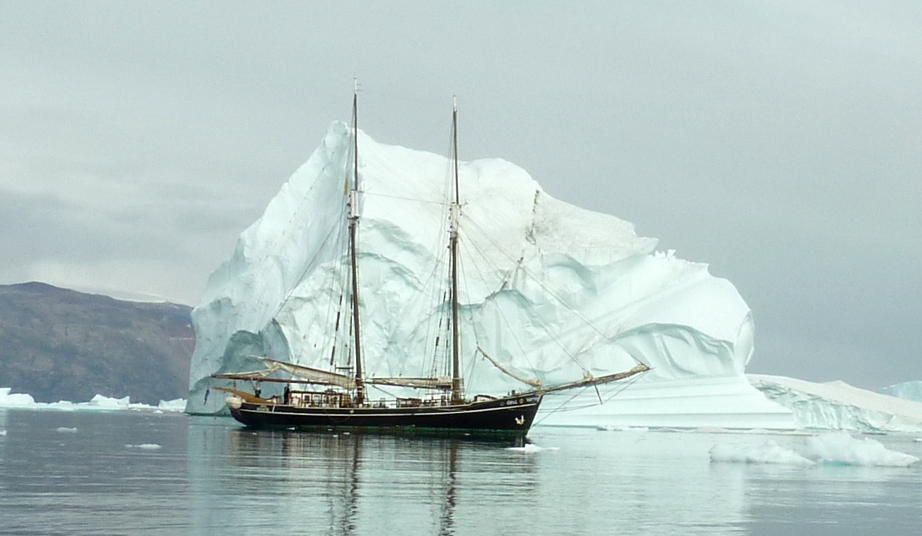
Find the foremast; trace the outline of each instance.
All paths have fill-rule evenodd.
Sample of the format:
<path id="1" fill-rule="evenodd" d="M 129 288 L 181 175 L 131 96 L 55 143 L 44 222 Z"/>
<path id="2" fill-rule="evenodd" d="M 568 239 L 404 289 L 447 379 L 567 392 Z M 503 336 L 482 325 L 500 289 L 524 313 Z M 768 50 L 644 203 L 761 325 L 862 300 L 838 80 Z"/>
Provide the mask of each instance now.
<path id="1" fill-rule="evenodd" d="M 361 341 L 357 251 L 357 229 L 360 217 L 359 208 L 358 157 L 357 81 L 354 85 L 353 112 L 353 178 L 349 192 L 349 249 L 350 253 L 352 294 L 351 304 L 353 320 L 354 350 L 355 365 L 354 369 L 355 391 L 356 404 L 363 405 L 365 396 L 362 364 Z"/>
<path id="2" fill-rule="evenodd" d="M 452 126 L 453 174 L 454 196 L 450 211 L 450 251 L 451 273 L 451 312 L 452 342 L 452 365 L 451 402 L 455 404 L 463 402 L 462 381 L 460 370 L 460 344 L 458 286 L 458 231 L 460 212 L 458 167 L 457 122 L 457 110 L 456 99 L 453 103 Z"/>

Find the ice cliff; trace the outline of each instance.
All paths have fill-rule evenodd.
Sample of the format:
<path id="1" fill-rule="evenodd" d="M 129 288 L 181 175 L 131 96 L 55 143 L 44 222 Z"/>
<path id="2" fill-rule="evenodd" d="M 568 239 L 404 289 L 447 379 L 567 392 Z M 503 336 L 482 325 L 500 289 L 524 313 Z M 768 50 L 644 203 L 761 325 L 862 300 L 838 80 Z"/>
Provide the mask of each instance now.
<path id="1" fill-rule="evenodd" d="M 891 396 L 904 399 L 922 403 L 922 381 L 913 381 L 909 382 L 905 382 L 880 389 L 880 393 Z"/>
<path id="2" fill-rule="evenodd" d="M 460 163 L 461 216 L 462 315 L 471 326 L 462 339 L 468 393 L 501 392 L 524 387 L 475 355 L 476 344 L 523 375 L 536 375 L 547 384 L 580 379 L 584 367 L 596 374 L 625 370 L 641 359 L 654 369 L 616 399 L 629 398 L 634 423 L 648 418 L 677 426 L 686 417 L 699 424 L 734 424 L 745 414 L 748 426 L 791 427 L 791 412 L 767 400 L 747 382 L 743 371 L 753 352 L 753 322 L 750 310 L 731 283 L 708 274 L 707 266 L 656 251 L 656 239 L 637 237 L 632 224 L 612 216 L 591 212 L 552 198 L 523 170 L 499 158 Z M 222 396 L 204 400 L 210 373 L 251 368 L 246 355 L 261 355 L 316 367 L 329 362 L 328 312 L 333 305 L 337 280 L 330 272 L 343 260 L 344 179 L 350 162 L 351 139 L 349 126 L 333 123 L 321 145 L 268 205 L 263 216 L 242 233 L 233 256 L 212 274 L 201 302 L 192 314 L 196 335 L 187 411 L 207 414 L 221 410 Z M 365 361 L 368 375 L 418 375 L 427 369 L 432 349 L 424 324 L 436 311 L 415 299 L 444 257 L 450 163 L 445 157 L 378 143 L 359 132 L 359 174 L 362 193 L 359 250 Z M 583 411 L 556 411 L 549 421 L 564 424 L 598 424 L 608 410 L 596 408 Z"/>
<path id="3" fill-rule="evenodd" d="M 759 375 L 749 375 L 750 382 L 770 399 L 792 410 L 796 427 L 802 429 L 843 430 L 871 433 L 889 432 L 908 433 L 917 433 L 922 430 L 922 403 L 857 388 L 840 381 L 817 383 L 781 376 Z"/>

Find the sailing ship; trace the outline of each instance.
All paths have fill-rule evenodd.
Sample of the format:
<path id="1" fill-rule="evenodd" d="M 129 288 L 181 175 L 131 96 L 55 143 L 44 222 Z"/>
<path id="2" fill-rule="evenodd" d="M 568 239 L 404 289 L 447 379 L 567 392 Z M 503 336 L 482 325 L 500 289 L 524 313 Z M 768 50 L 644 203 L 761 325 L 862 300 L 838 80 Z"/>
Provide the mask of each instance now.
<path id="1" fill-rule="evenodd" d="M 348 226 L 348 261 L 349 278 L 348 314 L 351 318 L 351 344 L 349 366 L 325 370 L 258 356 L 250 356 L 262 362 L 264 368 L 248 372 L 218 373 L 211 375 L 213 379 L 234 381 L 233 386 L 220 385 L 213 388 L 228 393 L 226 404 L 234 418 L 248 427 L 323 431 L 327 430 L 381 433 L 419 433 L 444 435 L 524 437 L 532 425 L 544 396 L 552 392 L 581 388 L 598 386 L 631 378 L 648 371 L 649 367 L 641 362 L 627 371 L 598 376 L 585 372 L 583 378 L 563 384 L 546 386 L 536 379 L 520 377 L 478 347 L 478 351 L 500 371 L 526 384 L 527 388 L 502 395 L 482 394 L 466 396 L 462 374 L 460 340 L 459 287 L 459 230 L 461 206 L 458 166 L 457 104 L 452 107 L 452 182 L 449 212 L 448 247 L 449 255 L 448 324 L 450 328 L 450 376 L 410 377 L 366 377 L 363 366 L 366 359 L 362 351 L 357 236 L 359 223 L 358 90 L 353 94 L 351 182 L 347 178 L 347 207 L 344 225 Z M 382 386 L 421 390 L 428 394 L 418 396 L 371 399 L 368 388 Z M 283 394 L 263 398 L 260 387 L 263 382 L 284 384 Z M 236 381 L 247 381 L 253 384 L 252 391 L 237 388 Z"/>

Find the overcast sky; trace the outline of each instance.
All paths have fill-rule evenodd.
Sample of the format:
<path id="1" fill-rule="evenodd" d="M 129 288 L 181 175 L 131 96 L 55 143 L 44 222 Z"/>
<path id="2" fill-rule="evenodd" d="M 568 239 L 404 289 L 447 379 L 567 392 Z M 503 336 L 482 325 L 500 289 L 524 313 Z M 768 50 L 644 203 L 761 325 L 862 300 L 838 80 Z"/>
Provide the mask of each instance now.
<path id="1" fill-rule="evenodd" d="M 553 197 L 634 222 L 638 232 L 734 283 L 755 314 L 757 351 L 748 371 L 825 381 L 839 379 L 871 389 L 922 377 L 922 3 L 881 1 L 521 2 L 48 2 L 0 0 L 0 284 L 39 280 L 59 286 L 117 294 L 145 293 L 196 306 L 209 274 L 231 255 L 239 233 L 255 220 L 292 172 L 309 157 L 333 120 L 349 120 L 353 75 L 361 79 L 362 128 L 378 141 L 446 153 L 451 95 L 459 95 L 463 158 L 500 157 L 524 167 Z"/>

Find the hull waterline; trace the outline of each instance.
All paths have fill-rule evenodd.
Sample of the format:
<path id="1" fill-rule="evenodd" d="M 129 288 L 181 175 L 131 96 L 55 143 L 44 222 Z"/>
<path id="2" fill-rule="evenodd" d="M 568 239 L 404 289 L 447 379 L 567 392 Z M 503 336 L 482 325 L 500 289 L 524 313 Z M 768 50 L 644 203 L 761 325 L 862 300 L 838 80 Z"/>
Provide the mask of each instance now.
<path id="1" fill-rule="evenodd" d="M 291 429 L 309 431 L 339 430 L 372 433 L 426 434 L 468 436 L 497 436 L 524 437 L 532 425 L 542 398 L 541 394 L 523 394 L 494 400 L 453 405 L 393 408 L 357 407 L 332 408 L 328 407 L 303 407 L 281 404 L 271 404 L 240 401 L 229 405 L 233 418 L 250 428 L 261 429 Z"/>

